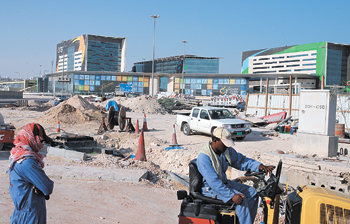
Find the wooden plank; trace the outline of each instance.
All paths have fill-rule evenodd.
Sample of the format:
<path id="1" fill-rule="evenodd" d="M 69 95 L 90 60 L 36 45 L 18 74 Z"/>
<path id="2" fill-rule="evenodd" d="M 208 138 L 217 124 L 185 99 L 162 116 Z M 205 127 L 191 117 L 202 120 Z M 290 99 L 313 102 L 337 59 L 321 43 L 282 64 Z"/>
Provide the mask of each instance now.
<path id="1" fill-rule="evenodd" d="M 264 112 L 265 116 L 267 116 L 267 110 L 268 100 L 268 96 L 269 82 L 269 78 L 267 78 L 266 81 L 266 89 L 265 104 L 265 114 Z"/>
<path id="2" fill-rule="evenodd" d="M 289 114 L 287 115 L 291 116 L 292 106 L 292 75 L 290 75 L 290 79 L 289 82 L 290 80 L 289 87 Z"/>

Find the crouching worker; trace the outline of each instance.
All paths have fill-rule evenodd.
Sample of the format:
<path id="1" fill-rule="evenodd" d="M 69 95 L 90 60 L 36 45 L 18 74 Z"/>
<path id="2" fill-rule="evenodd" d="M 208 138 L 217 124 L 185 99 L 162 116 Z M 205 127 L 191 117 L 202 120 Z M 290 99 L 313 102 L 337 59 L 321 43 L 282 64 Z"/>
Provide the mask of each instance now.
<path id="1" fill-rule="evenodd" d="M 253 223 L 257 212 L 258 202 L 258 198 L 255 188 L 233 181 L 228 180 L 225 173 L 229 165 L 230 166 L 243 171 L 249 169 L 254 172 L 265 170 L 264 171 L 271 174 L 273 166 L 266 166 L 237 152 L 232 146 L 234 145 L 230 132 L 226 129 L 221 127 L 215 129 L 212 136 L 212 140 L 203 148 L 197 159 L 197 167 L 203 178 L 204 185 L 202 189 L 203 195 L 221 200 L 226 203 L 232 200 L 233 202 L 237 204 L 235 211 L 238 217 L 240 224 L 249 224 Z"/>
<path id="2" fill-rule="evenodd" d="M 54 183 L 45 173 L 43 169 L 44 166 L 43 157 L 44 156 L 38 153 L 43 149 L 44 145 L 43 143 L 52 143 L 52 141 L 46 134 L 44 128 L 39 124 L 35 123 L 31 123 L 24 126 L 18 133 L 14 143 L 15 147 L 12 148 L 10 157 L 9 172 L 10 185 L 9 189 L 11 197 L 14 203 L 15 209 L 11 217 L 11 224 L 39 224 L 46 223 L 46 204 L 45 200 L 49 200 L 49 196 L 52 192 Z"/>

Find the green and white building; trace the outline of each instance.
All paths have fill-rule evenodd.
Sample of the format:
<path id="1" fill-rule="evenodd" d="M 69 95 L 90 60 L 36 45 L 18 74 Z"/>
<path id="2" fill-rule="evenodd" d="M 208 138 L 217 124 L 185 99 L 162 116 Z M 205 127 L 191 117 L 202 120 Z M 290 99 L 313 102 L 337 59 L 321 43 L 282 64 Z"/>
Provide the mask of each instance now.
<path id="1" fill-rule="evenodd" d="M 350 80 L 350 45 L 325 42 L 318 42 L 316 43 L 288 46 L 247 51 L 242 52 L 242 74 L 311 74 L 320 79 L 324 75 L 325 86 L 347 86 L 348 81 Z"/>

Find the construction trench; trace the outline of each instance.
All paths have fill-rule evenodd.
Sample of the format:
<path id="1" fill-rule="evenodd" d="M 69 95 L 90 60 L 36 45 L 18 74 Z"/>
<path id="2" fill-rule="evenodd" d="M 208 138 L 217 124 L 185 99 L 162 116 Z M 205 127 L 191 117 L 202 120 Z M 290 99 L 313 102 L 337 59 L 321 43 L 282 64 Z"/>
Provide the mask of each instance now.
<path id="1" fill-rule="evenodd" d="M 202 147 L 210 140 L 210 136 L 197 134 L 186 136 L 180 131 L 180 127 L 175 126 L 175 132 L 177 143 L 181 145 L 182 149 L 173 149 L 166 151 L 166 148 L 173 144 L 173 126 L 176 120 L 176 113 L 171 113 L 154 99 L 145 96 L 127 99 L 121 97 L 113 99 L 119 104 L 125 107 L 125 111 L 117 114 L 101 113 L 107 102 L 97 103 L 91 103 L 81 97 L 75 96 L 55 107 L 51 107 L 49 102 L 45 105 L 38 105 L 31 101 L 28 107 L 2 108 L 1 112 L 4 118 L 4 123 L 13 125 L 17 130 L 27 122 L 37 122 L 43 125 L 50 136 L 61 144 L 56 147 L 48 147 L 46 152 L 49 163 L 45 171 L 52 177 L 61 180 L 70 180 L 109 181 L 131 183 L 147 182 L 152 187 L 169 189 L 173 191 L 181 189 L 187 189 L 188 175 L 188 163 L 198 155 Z M 282 183 L 287 183 L 293 188 L 304 185 L 321 186 L 348 195 L 350 194 L 350 155 L 340 155 L 340 148 L 348 149 L 350 145 L 346 143 L 338 143 L 338 155 L 331 157 L 319 156 L 315 154 L 304 155 L 292 151 L 296 136 L 273 130 L 273 125 L 254 125 L 251 133 L 242 141 L 237 141 L 235 149 L 247 156 L 267 164 L 276 165 L 281 158 L 283 160 Z M 258 124 L 260 120 L 256 118 L 244 116 L 244 112 L 233 111 L 242 119 L 254 120 L 253 124 Z M 243 172 L 231 169 L 229 174 L 232 179 L 243 175 Z M 147 128 L 143 133 L 144 138 L 141 142 L 141 135 L 135 131 L 145 129 L 145 119 Z M 0 161 L 2 170 L 6 169 L 6 159 Z M 112 129 L 107 122 L 113 120 L 115 125 Z M 50 108 L 44 112 L 38 107 L 46 106 Z M 57 121 L 60 121 L 60 133 L 57 132 Z M 172 200 L 177 203 L 174 207 L 179 209 L 175 196 Z M 105 119 L 106 127 L 102 123 L 103 118 Z M 140 151 L 145 155 L 138 156 Z M 1 154 L 8 153 L 8 149 Z M 2 174 L 0 178 L 6 178 Z M 178 213 L 178 209 L 172 213 Z M 143 146 L 138 143 L 143 142 Z M 1 183 L 6 187 L 6 183 Z M 120 124 L 123 126 L 121 131 Z"/>

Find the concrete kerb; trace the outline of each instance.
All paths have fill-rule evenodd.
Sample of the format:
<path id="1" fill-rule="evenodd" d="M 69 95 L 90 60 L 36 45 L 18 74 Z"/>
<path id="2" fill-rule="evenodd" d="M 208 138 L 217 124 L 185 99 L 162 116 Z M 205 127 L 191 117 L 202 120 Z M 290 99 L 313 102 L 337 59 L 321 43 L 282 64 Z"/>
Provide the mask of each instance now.
<path id="1" fill-rule="evenodd" d="M 109 181 L 122 182 L 135 183 L 139 182 L 142 178 L 148 171 L 144 169 L 137 169 L 105 168 L 97 167 L 67 166 L 61 167 L 63 166 L 46 166 L 45 169 L 46 173 L 51 177 L 62 179 L 72 179 L 85 180 L 96 181 L 105 180 Z"/>
<path id="2" fill-rule="evenodd" d="M 63 148 L 53 147 L 48 147 L 47 150 L 47 156 L 56 156 L 61 157 L 67 159 L 78 161 L 85 161 L 87 158 L 86 153 L 76 151 L 72 150 L 68 150 Z"/>

